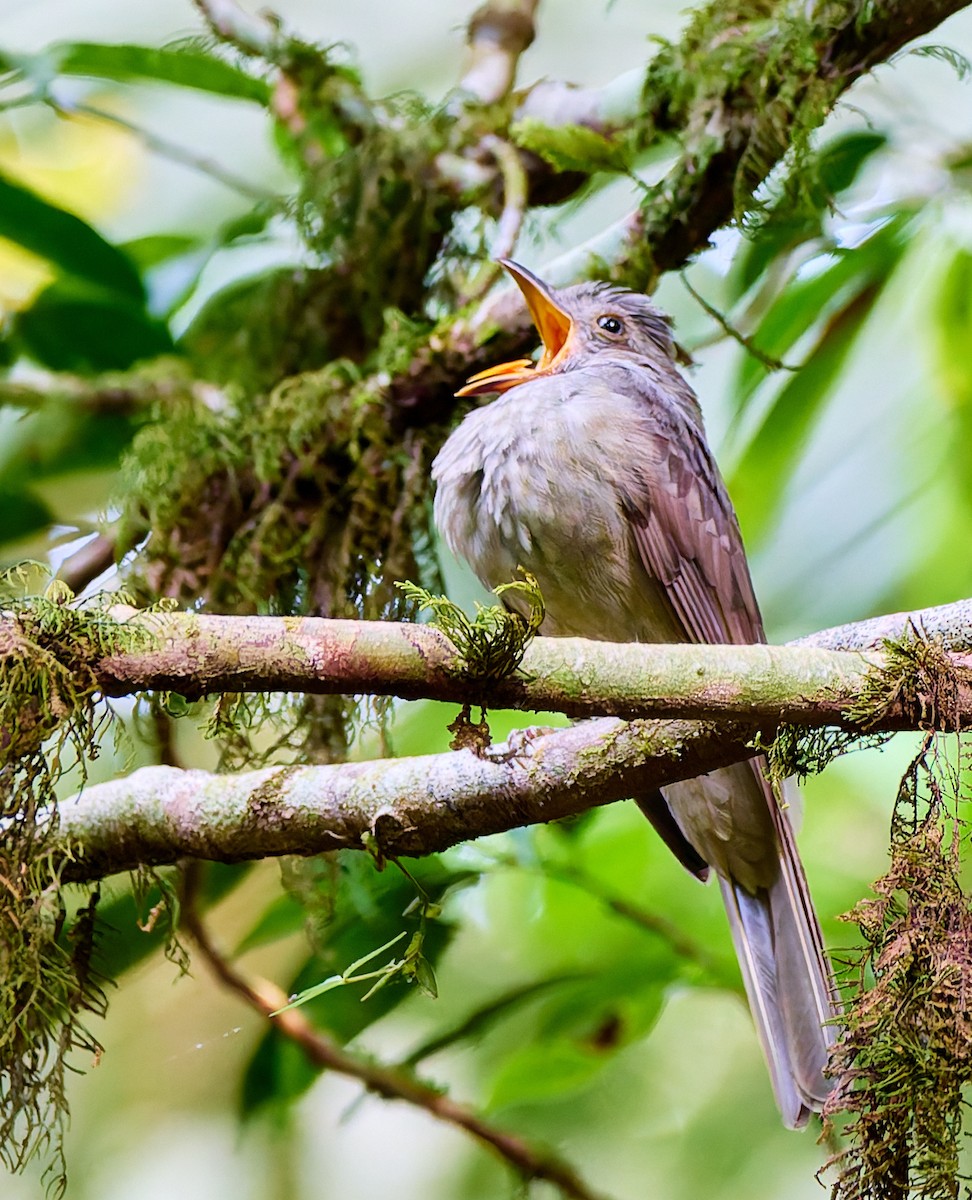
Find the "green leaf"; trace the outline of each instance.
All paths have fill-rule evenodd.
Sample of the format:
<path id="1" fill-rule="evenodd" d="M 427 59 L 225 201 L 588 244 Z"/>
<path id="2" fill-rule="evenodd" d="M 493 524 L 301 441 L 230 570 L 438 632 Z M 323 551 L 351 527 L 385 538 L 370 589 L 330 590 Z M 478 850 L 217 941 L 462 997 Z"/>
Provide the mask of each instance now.
<path id="1" fill-rule="evenodd" d="M 106 978 L 117 980 L 121 974 L 164 948 L 167 936 L 166 923 L 160 920 L 153 929 L 146 931 L 139 924 L 148 910 L 162 898 L 158 887 L 152 887 L 141 903 L 136 902 L 130 886 L 124 886 L 117 894 L 107 896 L 100 901 L 97 910 L 97 968 Z M 200 863 L 201 885 L 195 901 L 201 912 L 206 912 L 251 874 L 253 867 L 250 863 L 232 864 Z"/>
<path id="2" fill-rule="evenodd" d="M 937 299 L 934 309 L 933 340 L 935 351 L 934 363 L 940 386 L 952 404 L 956 423 L 956 435 L 949 442 L 954 476 L 967 505 L 972 505 L 972 476 L 967 467 L 967 449 L 972 432 L 972 380 L 968 368 L 969 347 L 972 342 L 972 252 L 960 247 L 956 252 L 935 291 Z"/>
<path id="3" fill-rule="evenodd" d="M 338 865 L 333 894 L 321 896 L 320 904 L 328 909 L 331 918 L 315 930 L 321 953 L 309 956 L 288 986 L 288 995 L 299 995 L 316 987 L 321 994 L 302 1005 L 302 1014 L 343 1044 L 405 1000 L 417 992 L 397 979 L 362 1002 L 365 984 L 339 986 L 332 978 L 347 972 L 348 964 L 361 967 L 413 925 L 403 914 L 416 894 L 415 886 L 392 866 L 380 873 L 361 855 L 343 854 L 320 862 L 322 890 Z M 241 1092 L 241 1113 L 246 1118 L 266 1103 L 295 1100 L 317 1077 L 318 1070 L 295 1070 L 279 1037 L 271 1030 L 261 1042 L 246 1071 Z M 421 887 L 432 897 L 465 880 L 468 873 L 451 871 L 439 857 L 407 864 Z M 421 950 L 432 970 L 452 938 L 452 926 L 441 920 L 427 922 Z M 260 919 L 244 943 L 249 945 L 287 918 L 283 911 L 271 920 Z M 293 931 L 307 923 L 307 910 L 295 910 Z M 311 911 L 312 920 L 319 922 L 319 913 Z"/>
<path id="4" fill-rule="evenodd" d="M 749 540 L 758 540 L 768 529 L 777 511 L 778 504 L 817 419 L 830 396 L 832 387 L 881 289 L 882 282 L 873 282 L 863 289 L 829 321 L 823 335 L 809 360 L 778 395 L 732 476 L 730 488 L 739 518 Z"/>
<path id="5" fill-rule="evenodd" d="M 622 142 L 610 140 L 592 129 L 579 125 L 547 126 L 536 118 L 528 117 L 513 123 L 509 132 L 515 144 L 538 155 L 557 170 L 590 173 L 598 171 L 628 172 L 630 168 L 627 146 Z"/>
<path id="6" fill-rule="evenodd" d="M 784 359 L 793 346 L 836 304 L 888 277 L 900 259 L 906 243 L 904 233 L 911 215 L 902 212 L 883 224 L 863 242 L 854 248 L 838 251 L 832 264 L 810 278 L 797 278 L 780 293 L 753 334 L 751 343 L 769 358 Z M 743 413 L 759 387 L 771 372 L 765 363 L 753 355 L 747 354 L 742 358 L 734 390 L 734 401 L 737 413 Z"/>
<path id="7" fill-rule="evenodd" d="M 848 189 L 856 180 L 862 168 L 871 156 L 887 144 L 887 135 L 873 130 L 861 130 L 834 138 L 821 149 L 816 162 L 817 177 L 822 188 L 821 201 L 827 203 L 842 192 Z"/>
<path id="8" fill-rule="evenodd" d="M 165 324 L 151 317 L 143 306 L 116 292 L 89 286 L 80 281 L 66 279 L 55 282 L 39 294 L 31 307 L 17 314 L 12 326 L 12 338 L 31 358 L 52 370 L 94 374 L 102 371 L 127 369 L 142 360 L 173 352 L 174 346 Z"/>
<path id="9" fill-rule="evenodd" d="M 142 282 L 131 260 L 77 216 L 46 201 L 20 184 L 0 175 L 0 235 L 47 260 L 63 272 L 139 301 L 144 295 Z"/>
<path id="10" fill-rule="evenodd" d="M 578 1045 L 566 1038 L 551 1042 L 531 1043 L 523 1046 L 508 1059 L 494 1081 L 487 1107 L 492 1111 L 515 1105 L 539 1103 L 560 1099 L 584 1087 L 604 1066 L 608 1059 L 592 1050 Z"/>
<path id="11" fill-rule="evenodd" d="M 77 472 L 88 472 L 115 469 L 137 426 L 133 419 L 110 413 L 86 412 L 68 400 L 53 397 L 38 409 L 8 420 L 14 413 L 8 412 L 0 423 L 0 472 L 7 487 L 24 486 Z"/>
<path id="12" fill-rule="evenodd" d="M 135 262 L 142 271 L 166 262 L 199 248 L 199 239 L 190 235 L 159 234 L 147 236 L 124 243 L 119 248 Z"/>
<path id="13" fill-rule="evenodd" d="M 242 1082 L 240 1098 L 240 1112 L 244 1118 L 276 1105 L 286 1105 L 304 1094 L 320 1076 L 322 1070 L 310 1063 L 307 1057 L 291 1038 L 282 1036 L 274 1025 L 262 1038 L 250 1060 Z"/>
<path id="14" fill-rule="evenodd" d="M 55 44 L 40 55 L 15 59 L 16 66 L 30 79 L 45 88 L 52 76 L 69 75 L 108 79 L 118 82 L 160 82 L 267 105 L 270 98 L 270 88 L 266 81 L 255 77 L 197 46 L 153 48 L 129 44 L 111 44 L 79 42 Z"/>

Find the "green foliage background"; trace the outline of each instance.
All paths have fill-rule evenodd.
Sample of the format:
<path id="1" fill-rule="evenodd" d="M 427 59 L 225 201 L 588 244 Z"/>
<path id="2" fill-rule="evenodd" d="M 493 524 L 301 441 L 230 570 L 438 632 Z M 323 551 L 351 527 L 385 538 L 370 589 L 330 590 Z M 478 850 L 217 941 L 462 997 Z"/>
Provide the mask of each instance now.
<path id="1" fill-rule="evenodd" d="M 321 549 L 421 485 L 425 448 L 396 459 L 382 489 L 322 517 L 320 500 L 336 476 L 365 477 L 384 452 L 364 403 L 350 418 L 342 399 L 360 383 L 362 350 L 386 324 L 375 364 L 394 372 L 414 336 L 443 312 L 413 313 L 419 279 L 403 268 L 390 295 L 374 293 L 388 263 L 355 262 L 354 285 L 339 294 L 326 266 L 361 230 L 316 220 L 319 211 L 347 213 L 352 178 L 295 171 L 295 150 L 264 115 L 269 82 L 197 44 L 158 50 L 175 34 L 199 30 L 188 7 L 121 16 L 111 4 L 44 2 L 0 35 L 10 100 L 33 96 L 109 109 L 152 136 L 152 154 L 133 135 L 128 162 L 142 182 L 120 185 L 114 209 L 90 224 L 18 178 L 15 153 L 0 160 L 0 233 L 49 263 L 48 285 L 5 318 L 3 348 L 9 371 L 0 382 L 0 566 L 28 556 L 57 562 L 104 518 L 162 527 L 207 494 L 206 455 L 239 426 L 228 455 L 245 487 L 278 487 L 286 455 L 311 457 L 323 422 L 346 421 L 342 443 L 375 457 L 313 463 L 312 489 L 286 510 L 293 528 L 267 523 L 265 545 L 286 559 L 295 537 L 318 556 L 271 601 L 247 548 L 204 581 L 211 604 L 299 611 L 321 593 L 345 603 Z M 833 623 L 970 595 L 972 286 L 971 122 L 968 87 L 940 59 L 910 57 L 866 80 L 825 126 L 799 202 L 767 194 L 770 217 L 746 237 L 728 231 L 680 277 L 665 276 L 657 295 L 697 363 L 692 377 L 740 514 L 770 632 L 780 639 Z M 391 984 L 364 1005 L 350 988 L 329 992 L 307 1007 L 315 1021 L 369 1054 L 410 1064 L 503 1124 L 560 1148 L 607 1195 L 683 1200 L 817 1196 L 821 1148 L 780 1128 L 744 1003 L 717 895 L 682 874 L 631 805 L 616 806 L 564 827 L 527 831 L 461 848 L 412 868 L 443 911 L 426 939 L 439 997 Z M 116 979 L 100 1065 L 72 1083 L 71 1200 L 179 1193 L 187 1197 L 478 1197 L 515 1191 L 507 1169 L 424 1114 L 360 1096 L 353 1082 L 311 1074 L 299 1056 L 196 968 L 185 978 L 160 954 L 160 935 L 140 932 L 128 884 L 113 880 L 101 910 L 103 970 Z M 402 915 L 415 889 L 361 857 L 281 874 L 276 864 L 208 870 L 205 888 L 215 931 L 246 965 L 296 992 L 338 971 L 415 923 Z M 842 760 L 805 787 L 804 857 L 830 945 L 841 947 L 852 934 L 836 922 L 884 868 L 891 800 L 912 743 L 902 738 L 884 750 Z M 430 143 L 409 149 L 416 158 L 439 148 L 435 112 L 455 76 L 465 10 L 430 4 L 418 22 L 392 0 L 373 18 L 329 6 L 278 5 L 287 23 L 309 38 L 353 40 L 372 96 L 416 88 L 424 99 L 389 101 L 401 110 L 427 104 Z M 565 0 L 543 7 L 538 44 L 524 57 L 521 80 L 547 74 L 600 84 L 647 61 L 646 35 L 678 33 L 677 5 L 613 4 L 591 18 Z M 528 219 L 517 254 L 533 267 L 591 235 L 638 200 L 633 180 L 602 175 L 576 198 Z M 445 749 L 453 710 L 425 703 L 396 710 L 391 737 L 398 754 Z M 192 597 L 200 562 L 181 544 L 139 575 L 141 588 Z M 42 146 L 60 120 L 39 104 L 0 113 L 8 143 Z M 104 778 L 158 754 L 144 715 L 121 750 L 106 746 L 91 776 Z M 399 577 L 434 570 L 420 519 L 401 518 Z M 441 234 L 439 214 L 383 196 L 380 206 L 404 212 L 407 244 Z M 173 726 L 180 760 L 213 767 L 217 750 L 186 720 Z M 301 712 L 315 755 L 342 750 L 333 712 Z M 188 381 L 195 377 L 225 385 L 244 416 L 226 421 Z M 171 142 L 232 174 L 235 185 L 174 161 Z M 357 78 L 343 67 L 318 82 L 353 104 Z M 972 21 L 963 15 L 940 32 L 949 46 L 972 49 Z M 693 291 L 758 346 L 762 359 L 738 345 Z M 317 329 L 311 318 L 339 298 L 348 319 Z M 473 600 L 475 588 L 446 562 L 449 594 Z M 4 1196 L 35 1196 L 37 1178 L 3 1180 Z M 378 754 L 380 737 L 366 724 L 351 752 Z M 389 595 L 365 591 L 368 616 L 388 611 Z M 340 155 L 347 128 L 316 130 Z M 284 374 L 316 371 L 268 395 Z M 592 150 L 547 146 L 553 158 Z M 494 714 L 494 737 L 515 723 Z M 68 41 L 45 50 L 53 27 Z M 768 370 L 768 357 L 803 370 Z M 107 396 L 88 403 L 93 379 Z M 390 179 L 416 166 L 395 161 Z"/>

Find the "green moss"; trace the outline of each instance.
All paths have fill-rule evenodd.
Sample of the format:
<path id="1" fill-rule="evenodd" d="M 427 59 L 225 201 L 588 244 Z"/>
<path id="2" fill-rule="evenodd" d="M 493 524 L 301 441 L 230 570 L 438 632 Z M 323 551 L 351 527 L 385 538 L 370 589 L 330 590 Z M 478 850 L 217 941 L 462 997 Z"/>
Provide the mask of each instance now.
<path id="1" fill-rule="evenodd" d="M 530 642 L 539 630 L 545 615 L 543 600 L 536 580 L 524 571 L 524 578 L 496 587 L 493 592 L 501 598 L 509 596 L 508 607 L 476 605 L 475 615 L 472 619 L 457 605 L 446 597 L 433 595 L 425 589 L 408 582 L 398 585 L 406 599 L 416 608 L 432 612 L 432 623 L 444 632 L 455 647 L 460 660 L 459 671 L 473 682 L 487 683 L 507 677 L 517 669 Z"/>
<path id="2" fill-rule="evenodd" d="M 107 717 L 96 705 L 95 663 L 106 654 L 144 642 L 150 634 L 118 624 L 102 604 L 77 609 L 64 585 L 53 582 L 42 596 L 25 595 L 28 570 L 10 572 L 0 579 L 0 794 L 0 1062 L 0 1162 L 17 1171 L 36 1153 L 46 1158 L 46 1179 L 55 1195 L 64 1189 L 62 1139 L 67 1116 L 65 1077 L 80 1052 L 97 1057 L 101 1048 L 85 1022 L 91 1014 L 103 1015 L 106 1005 L 102 983 L 92 965 L 97 888 L 92 889 L 71 923 L 58 877 L 64 851 L 58 846 L 55 786 L 66 768 L 96 755 Z"/>

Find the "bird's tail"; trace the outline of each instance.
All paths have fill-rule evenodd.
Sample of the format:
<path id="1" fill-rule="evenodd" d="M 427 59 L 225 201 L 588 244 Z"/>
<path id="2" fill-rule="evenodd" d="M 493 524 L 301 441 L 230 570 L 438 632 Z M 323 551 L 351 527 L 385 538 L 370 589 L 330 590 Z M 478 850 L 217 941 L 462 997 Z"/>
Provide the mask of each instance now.
<path id="1" fill-rule="evenodd" d="M 812 1111 L 819 1111 L 833 1086 L 824 1077 L 829 1048 L 837 1035 L 832 1021 L 839 1009 L 832 972 L 824 955 L 821 933 L 787 817 L 775 805 L 780 849 L 780 871 L 774 884 L 751 894 L 733 880 L 718 876 L 750 1005 L 784 1122 L 791 1128 L 803 1127 Z"/>

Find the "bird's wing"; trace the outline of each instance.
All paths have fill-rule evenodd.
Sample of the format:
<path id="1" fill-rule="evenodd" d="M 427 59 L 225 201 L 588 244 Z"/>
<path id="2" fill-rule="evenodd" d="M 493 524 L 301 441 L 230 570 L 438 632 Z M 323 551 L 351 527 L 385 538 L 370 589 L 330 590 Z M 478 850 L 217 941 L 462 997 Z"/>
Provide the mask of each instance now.
<path id="1" fill-rule="evenodd" d="M 652 386 L 646 413 L 647 435 L 652 451 L 624 473 L 622 492 L 637 551 L 649 576 L 659 581 L 689 641 L 712 643 L 753 643 L 765 641 L 738 523 L 723 481 L 707 447 L 700 427 L 677 407 L 661 404 Z"/>

